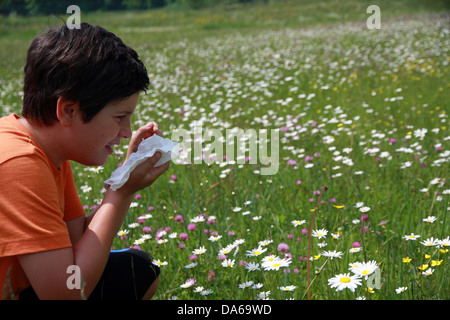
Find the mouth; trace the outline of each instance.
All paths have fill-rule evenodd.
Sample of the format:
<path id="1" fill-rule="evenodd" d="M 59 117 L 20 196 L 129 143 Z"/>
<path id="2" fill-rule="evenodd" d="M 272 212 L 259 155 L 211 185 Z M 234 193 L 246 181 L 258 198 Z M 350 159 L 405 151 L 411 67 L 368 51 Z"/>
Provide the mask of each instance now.
<path id="1" fill-rule="evenodd" d="M 111 144 L 109 144 L 105 146 L 106 151 L 107 149 L 108 154 L 113 154 L 113 145 Z"/>

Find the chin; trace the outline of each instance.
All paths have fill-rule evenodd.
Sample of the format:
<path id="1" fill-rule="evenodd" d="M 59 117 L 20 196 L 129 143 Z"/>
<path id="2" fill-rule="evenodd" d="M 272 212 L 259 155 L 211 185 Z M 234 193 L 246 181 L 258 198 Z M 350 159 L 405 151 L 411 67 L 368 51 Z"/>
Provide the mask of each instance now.
<path id="1" fill-rule="evenodd" d="M 73 159 L 73 161 L 75 161 L 83 165 L 88 166 L 100 166 L 104 165 L 107 161 L 108 157 L 107 156 L 105 157 L 92 158 L 86 159 L 87 158 L 81 159 Z"/>

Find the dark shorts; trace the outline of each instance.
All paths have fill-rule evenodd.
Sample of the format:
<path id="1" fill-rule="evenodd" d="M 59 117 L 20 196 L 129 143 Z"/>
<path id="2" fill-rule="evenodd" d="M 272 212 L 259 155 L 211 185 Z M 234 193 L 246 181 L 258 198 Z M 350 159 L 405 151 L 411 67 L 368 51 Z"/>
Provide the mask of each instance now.
<path id="1" fill-rule="evenodd" d="M 141 300 L 144 295 L 153 282 L 158 278 L 160 272 L 159 267 L 152 264 L 152 258 L 146 252 L 135 249 L 124 249 L 120 250 L 112 250 L 102 275 L 97 285 L 87 300 Z M 29 287 L 19 294 L 19 300 L 37 300 L 38 298 L 32 287 Z"/>

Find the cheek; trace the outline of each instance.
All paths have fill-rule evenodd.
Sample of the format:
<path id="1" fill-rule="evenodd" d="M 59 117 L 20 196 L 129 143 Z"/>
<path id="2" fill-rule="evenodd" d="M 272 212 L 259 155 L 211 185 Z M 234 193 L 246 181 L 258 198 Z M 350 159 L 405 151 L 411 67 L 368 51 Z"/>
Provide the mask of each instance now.
<path id="1" fill-rule="evenodd" d="M 112 139 L 116 137 L 119 131 L 119 127 L 117 122 L 116 121 L 112 121 L 112 122 L 105 123 L 100 126 L 95 127 L 93 132 L 91 134 L 92 137 L 96 137 L 99 143 L 100 142 L 104 142 L 105 144 L 109 143 Z"/>

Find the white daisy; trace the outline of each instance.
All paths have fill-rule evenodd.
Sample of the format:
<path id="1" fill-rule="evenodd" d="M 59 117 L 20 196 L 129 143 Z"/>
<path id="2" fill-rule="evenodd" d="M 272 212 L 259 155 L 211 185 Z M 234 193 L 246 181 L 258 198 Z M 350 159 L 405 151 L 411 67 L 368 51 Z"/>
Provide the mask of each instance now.
<path id="1" fill-rule="evenodd" d="M 160 267 L 168 264 L 168 262 L 164 261 L 160 261 L 159 259 L 157 260 L 153 259 L 155 260 L 152 260 L 152 264 L 156 265 L 156 266 Z"/>
<path id="2" fill-rule="evenodd" d="M 245 266 L 245 268 L 250 271 L 248 272 L 260 270 L 259 266 L 261 265 L 258 263 L 251 262 L 249 263 Z"/>
<path id="3" fill-rule="evenodd" d="M 257 243 L 261 246 L 266 246 L 274 242 L 272 241 L 274 240 L 268 239 L 266 240 L 264 240 Z"/>
<path id="4" fill-rule="evenodd" d="M 250 250 L 249 252 L 248 250 L 246 256 L 258 256 L 267 251 L 267 248 L 262 248 L 260 245 L 258 248 Z"/>
<path id="5" fill-rule="evenodd" d="M 420 235 L 416 235 L 413 233 L 409 234 L 411 235 L 405 235 L 403 238 L 406 240 L 415 240 L 420 237 Z"/>
<path id="6" fill-rule="evenodd" d="M 399 294 L 405 292 L 407 289 L 407 287 L 400 287 L 396 289 L 395 289 L 397 294 Z"/>
<path id="7" fill-rule="evenodd" d="M 367 280 L 369 275 L 373 273 L 378 267 L 376 261 L 370 261 L 368 262 L 363 262 L 358 264 L 357 267 L 356 267 L 352 269 L 353 273 L 362 277 L 365 277 L 365 280 Z"/>
<path id="8" fill-rule="evenodd" d="M 272 259 L 262 262 L 262 266 L 266 272 L 267 271 L 275 270 L 277 271 L 282 267 L 288 267 L 291 263 L 292 262 L 291 258 L 283 259 L 277 257 L 274 259 Z"/>
<path id="9" fill-rule="evenodd" d="M 434 216 L 429 216 L 426 218 L 422 220 L 425 222 L 432 223 L 438 219 Z"/>
<path id="10" fill-rule="evenodd" d="M 296 227 L 305 223 L 306 223 L 306 220 L 295 220 L 291 222 L 292 226 L 293 224 L 295 228 Z"/>
<path id="11" fill-rule="evenodd" d="M 369 211 L 370 209 L 370 207 L 364 206 L 360 208 L 359 207 L 359 211 L 364 213 Z"/>
<path id="12" fill-rule="evenodd" d="M 193 254 L 194 254 L 198 255 L 203 254 L 207 251 L 205 247 L 203 247 L 205 246 L 201 247 L 198 249 L 193 250 Z"/>
<path id="13" fill-rule="evenodd" d="M 281 290 L 284 291 L 294 291 L 297 287 L 293 285 L 289 285 L 291 286 L 282 286 L 277 288 Z"/>
<path id="14" fill-rule="evenodd" d="M 450 247 L 450 237 L 447 237 L 447 238 L 440 240 L 438 240 L 438 246 L 441 247 Z"/>
<path id="15" fill-rule="evenodd" d="M 228 267 L 230 268 L 234 266 L 235 262 L 235 260 L 230 259 L 226 259 L 222 261 L 222 266 L 224 267 Z"/>
<path id="16" fill-rule="evenodd" d="M 329 257 L 330 259 L 337 258 L 341 258 L 341 256 L 343 253 L 344 252 L 339 252 L 335 250 L 333 251 L 325 251 L 320 254 L 327 257 Z"/>
<path id="17" fill-rule="evenodd" d="M 249 281 L 245 282 L 241 284 L 239 284 L 239 288 L 241 289 L 245 289 L 251 287 L 253 285 L 253 281 Z"/>
<path id="18" fill-rule="evenodd" d="M 323 238 L 327 235 L 328 231 L 325 229 L 321 229 L 317 230 L 313 230 L 312 232 L 312 236 L 313 236 L 319 239 Z"/>
<path id="19" fill-rule="evenodd" d="M 215 236 L 211 236 L 207 239 L 213 242 L 217 241 L 223 237 L 219 235 Z"/>
<path id="20" fill-rule="evenodd" d="M 434 246 L 439 245 L 439 239 L 435 239 L 432 237 L 430 238 L 429 238 L 421 242 L 420 243 L 425 246 Z"/>
<path id="21" fill-rule="evenodd" d="M 332 287 L 330 288 L 336 288 L 336 291 L 340 291 L 346 288 L 350 289 L 353 293 L 357 287 L 357 286 L 361 285 L 361 278 L 359 275 L 355 275 L 351 276 L 348 272 L 347 274 L 340 274 L 328 280 L 328 284 Z"/>
<path id="22" fill-rule="evenodd" d="M 179 286 L 182 288 L 188 288 L 195 284 L 196 281 L 194 279 L 190 278 L 191 279 L 187 279 L 185 283 Z"/>
<path id="23" fill-rule="evenodd" d="M 204 291 L 200 292 L 201 295 L 206 296 L 212 293 L 213 293 L 212 289 L 205 289 L 207 290 L 202 290 Z"/>

